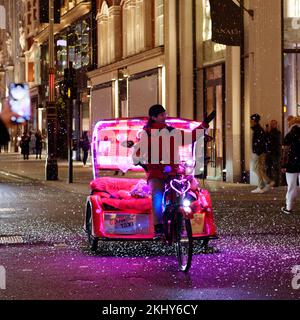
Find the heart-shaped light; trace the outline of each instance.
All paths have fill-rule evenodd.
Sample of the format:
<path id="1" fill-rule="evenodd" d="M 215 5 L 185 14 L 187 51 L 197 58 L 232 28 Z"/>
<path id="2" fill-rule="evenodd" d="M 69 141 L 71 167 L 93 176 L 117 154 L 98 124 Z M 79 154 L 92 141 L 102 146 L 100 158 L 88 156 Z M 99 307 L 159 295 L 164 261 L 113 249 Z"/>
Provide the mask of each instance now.
<path id="1" fill-rule="evenodd" d="M 180 180 L 176 179 L 172 179 L 174 180 L 171 180 L 170 184 L 173 190 L 174 190 L 178 193 L 182 195 L 183 194 L 184 194 L 189 190 L 191 186 L 190 182 L 186 179 Z M 174 185 L 174 183 L 178 184 L 181 188 L 182 186 L 181 190 L 177 189 Z"/>

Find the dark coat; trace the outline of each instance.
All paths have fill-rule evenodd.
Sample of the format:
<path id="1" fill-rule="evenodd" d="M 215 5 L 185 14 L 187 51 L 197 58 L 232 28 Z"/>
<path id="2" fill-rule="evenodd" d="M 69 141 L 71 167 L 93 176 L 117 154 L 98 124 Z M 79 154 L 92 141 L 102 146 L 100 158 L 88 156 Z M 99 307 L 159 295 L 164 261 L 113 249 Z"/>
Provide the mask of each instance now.
<path id="1" fill-rule="evenodd" d="M 84 152 L 88 152 L 90 149 L 90 143 L 88 138 L 83 138 L 81 142 L 80 141 L 80 145 L 81 147 Z"/>
<path id="2" fill-rule="evenodd" d="M 43 138 L 40 134 L 36 134 L 35 137 L 36 137 L 35 148 L 38 150 L 42 149 L 43 145 Z"/>
<path id="3" fill-rule="evenodd" d="M 30 138 L 28 135 L 23 136 L 22 135 L 20 145 L 21 149 L 21 153 L 23 154 L 27 154 L 25 155 L 29 154 L 29 150 Z"/>
<path id="4" fill-rule="evenodd" d="M 269 156 L 280 158 L 281 152 L 281 133 L 278 129 L 274 128 L 276 129 L 272 129 L 266 134 L 267 146 L 267 152 Z"/>
<path id="5" fill-rule="evenodd" d="M 284 145 L 289 147 L 288 152 L 287 158 L 283 164 L 282 163 L 282 167 L 286 169 L 288 173 L 300 173 L 300 127 L 295 125 L 285 137 L 283 143 Z"/>
<path id="6" fill-rule="evenodd" d="M 252 126 L 253 133 L 252 146 L 252 150 L 254 154 L 260 155 L 264 153 L 266 153 L 266 135 L 264 129 L 258 124 L 253 127 Z"/>
<path id="7" fill-rule="evenodd" d="M 10 138 L 9 133 L 6 127 L 2 121 L 0 119 L 0 146 L 5 145 L 10 141 Z"/>

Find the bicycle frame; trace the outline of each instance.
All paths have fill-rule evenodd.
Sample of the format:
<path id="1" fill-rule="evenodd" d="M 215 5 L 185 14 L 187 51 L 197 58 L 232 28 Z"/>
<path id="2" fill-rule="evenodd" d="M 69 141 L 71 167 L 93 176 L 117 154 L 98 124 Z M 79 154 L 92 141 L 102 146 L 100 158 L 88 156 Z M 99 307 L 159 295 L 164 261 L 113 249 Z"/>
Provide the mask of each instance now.
<path id="1" fill-rule="evenodd" d="M 183 213 L 184 209 L 184 202 L 186 193 L 190 190 L 191 185 L 188 179 L 181 174 L 174 177 L 169 177 L 166 182 L 165 187 L 165 191 L 163 201 L 164 210 L 163 214 L 164 226 L 164 230 L 167 243 L 171 246 L 174 242 L 174 224 L 176 224 L 176 220 L 178 217 L 176 213 L 180 213 L 180 214 L 184 220 L 188 217 Z"/>

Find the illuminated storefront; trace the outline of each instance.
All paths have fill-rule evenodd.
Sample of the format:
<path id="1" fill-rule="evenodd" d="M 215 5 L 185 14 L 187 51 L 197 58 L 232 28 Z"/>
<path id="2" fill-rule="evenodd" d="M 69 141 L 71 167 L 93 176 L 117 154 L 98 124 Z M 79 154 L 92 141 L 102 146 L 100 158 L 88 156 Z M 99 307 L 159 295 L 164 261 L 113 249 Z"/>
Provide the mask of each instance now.
<path id="1" fill-rule="evenodd" d="M 284 51 L 283 55 L 284 65 L 284 123 L 285 124 L 289 115 L 296 115 L 300 116 L 300 0 L 283 0 L 283 5 L 284 37 Z M 287 131 L 287 129 L 285 125 L 285 131 Z"/>
<path id="2" fill-rule="evenodd" d="M 213 142 L 208 143 L 206 152 L 209 159 L 206 169 L 206 174 L 209 179 L 218 179 L 216 180 L 226 179 L 225 175 L 226 171 L 226 146 L 225 142 L 226 140 L 224 127 L 225 123 L 225 58 L 226 46 L 212 42 L 212 25 L 211 21 L 209 0 L 202 0 L 203 6 L 203 52 L 203 77 L 204 97 L 203 106 L 204 112 L 208 114 L 215 110 L 216 112 L 216 117 L 211 126 L 211 131 L 210 135 L 214 137 Z"/>
<path id="3" fill-rule="evenodd" d="M 74 115 L 80 116 L 74 119 L 77 135 L 79 136 L 80 132 L 89 130 L 89 101 L 88 97 L 89 93 L 86 74 L 91 65 L 91 15 L 82 18 L 66 29 L 64 30 L 55 37 L 56 59 L 56 67 L 59 90 L 59 95 L 63 94 L 63 83 L 64 71 L 69 65 L 70 61 L 76 72 L 76 78 L 77 100 L 76 106 L 77 110 L 74 110 Z"/>

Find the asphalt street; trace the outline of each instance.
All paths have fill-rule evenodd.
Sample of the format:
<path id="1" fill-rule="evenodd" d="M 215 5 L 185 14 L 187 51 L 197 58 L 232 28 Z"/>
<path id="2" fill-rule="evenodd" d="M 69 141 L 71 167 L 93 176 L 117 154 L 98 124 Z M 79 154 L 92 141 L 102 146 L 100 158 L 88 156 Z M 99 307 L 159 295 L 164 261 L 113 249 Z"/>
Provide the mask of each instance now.
<path id="1" fill-rule="evenodd" d="M 46 299 L 71 300 L 197 300 L 300 299 L 300 289 L 295 288 L 296 281 L 292 268 L 300 264 L 299 250 L 300 246 L 300 206 L 298 201 L 295 214 L 287 216 L 280 213 L 280 206 L 284 203 L 285 187 L 273 189 L 268 194 L 254 195 L 250 193 L 253 186 L 208 183 L 204 184 L 211 192 L 219 238 L 210 243 L 215 253 L 205 254 L 201 253 L 200 246 L 196 244 L 191 270 L 187 275 L 180 273 L 177 268 L 177 263 L 172 248 L 165 248 L 162 244 L 154 242 L 101 242 L 97 254 L 91 254 L 88 249 L 85 234 L 82 230 L 84 207 L 87 191 L 79 188 L 76 193 L 68 187 L 63 188 L 61 183 L 47 184 L 39 180 L 2 172 L 0 176 L 0 240 L 13 235 L 18 241 L 13 244 L 0 244 L 0 266 L 4 266 L 6 273 L 6 290 L 0 290 L 0 299 L 42 300 Z"/>

